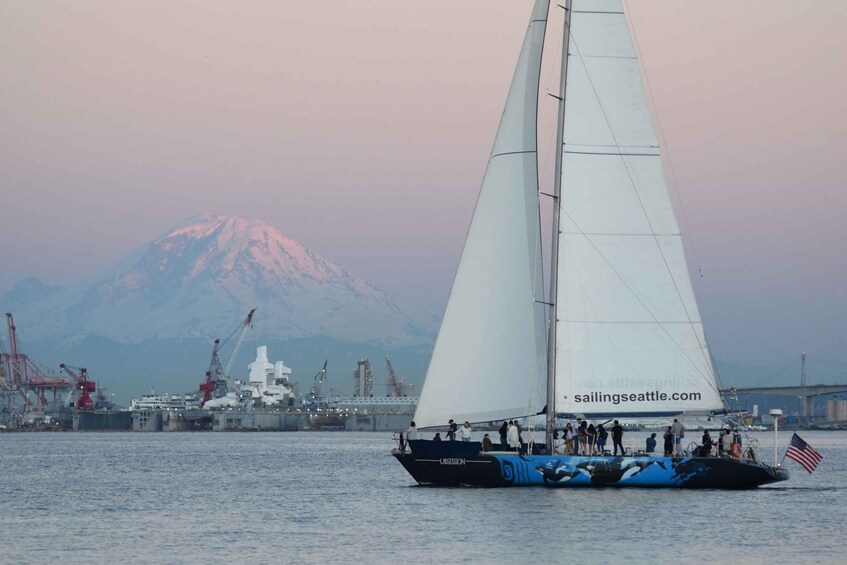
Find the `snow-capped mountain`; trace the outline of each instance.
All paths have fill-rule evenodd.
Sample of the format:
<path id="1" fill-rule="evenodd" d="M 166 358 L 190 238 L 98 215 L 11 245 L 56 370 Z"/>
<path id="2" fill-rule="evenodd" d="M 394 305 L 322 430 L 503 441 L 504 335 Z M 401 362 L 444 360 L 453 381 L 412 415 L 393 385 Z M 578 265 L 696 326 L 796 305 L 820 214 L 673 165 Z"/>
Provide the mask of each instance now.
<path id="1" fill-rule="evenodd" d="M 188 219 L 151 242 L 146 248 L 118 262 L 110 275 L 79 292 L 50 293 L 47 301 L 37 302 L 20 313 L 27 318 L 28 335 L 42 339 L 74 340 L 74 336 L 99 335 L 120 343 L 138 343 L 149 339 L 226 337 L 253 307 L 258 307 L 255 322 L 257 333 L 269 339 L 286 339 L 322 336 L 353 343 L 369 342 L 397 346 L 431 343 L 438 322 L 434 315 L 396 301 L 368 283 L 280 233 L 276 228 L 263 222 L 222 215 L 207 215 Z"/>

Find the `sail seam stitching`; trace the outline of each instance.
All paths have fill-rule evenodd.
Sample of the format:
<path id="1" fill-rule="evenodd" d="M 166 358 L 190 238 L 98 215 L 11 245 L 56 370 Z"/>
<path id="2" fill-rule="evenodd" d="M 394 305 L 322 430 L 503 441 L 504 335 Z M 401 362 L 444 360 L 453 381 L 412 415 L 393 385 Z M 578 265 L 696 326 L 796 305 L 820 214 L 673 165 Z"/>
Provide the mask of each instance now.
<path id="1" fill-rule="evenodd" d="M 641 237 L 676 237 L 682 235 L 679 233 L 651 233 L 647 234 L 643 233 L 626 233 L 604 232 L 586 232 L 578 231 L 562 230 L 561 233 L 569 235 L 601 236 L 623 236 L 630 237 L 628 236 Z"/>
<path id="2" fill-rule="evenodd" d="M 595 324 L 656 324 L 654 323 L 663 324 L 689 324 L 690 322 L 684 320 L 682 321 L 602 321 L 580 320 L 573 320 L 565 318 L 561 318 L 560 321 L 568 323 Z M 694 322 L 697 323 L 702 324 L 702 322 Z"/>
<path id="3" fill-rule="evenodd" d="M 591 155 L 612 156 L 655 157 L 660 157 L 661 155 L 657 153 L 633 153 L 611 152 L 592 152 L 576 151 L 566 150 L 562 152 L 569 154 L 582 155 Z"/>
<path id="4" fill-rule="evenodd" d="M 589 58 L 608 59 L 616 59 L 637 60 L 638 58 L 634 56 L 626 56 L 618 55 L 620 56 L 610 55 L 599 55 L 577 54 L 569 54 L 569 57 Z"/>
<path id="5" fill-rule="evenodd" d="M 518 151 L 506 152 L 494 154 L 491 157 L 492 159 L 497 157 L 509 155 L 520 154 L 526 154 L 537 153 L 537 151 L 535 150 L 527 150 L 525 151 Z"/>

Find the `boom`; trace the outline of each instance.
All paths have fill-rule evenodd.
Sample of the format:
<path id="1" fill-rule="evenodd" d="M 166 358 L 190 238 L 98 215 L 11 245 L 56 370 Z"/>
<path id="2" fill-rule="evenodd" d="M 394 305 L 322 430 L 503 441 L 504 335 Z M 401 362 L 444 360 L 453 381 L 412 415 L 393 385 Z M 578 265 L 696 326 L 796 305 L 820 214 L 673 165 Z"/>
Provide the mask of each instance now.
<path id="1" fill-rule="evenodd" d="M 203 394 L 202 405 L 213 398 L 218 398 L 226 396 L 228 389 L 227 378 L 231 367 L 244 338 L 247 328 L 252 327 L 252 319 L 257 308 L 253 308 L 244 320 L 227 339 L 223 341 L 219 338 L 214 341 L 213 349 L 209 367 L 206 373 L 204 382 L 200 385 L 199 389 Z M 233 338 L 237 337 L 225 364 L 221 364 L 219 355 L 221 347 Z"/>
<path id="2" fill-rule="evenodd" d="M 240 348 L 247 329 L 252 326 L 252 319 L 257 308 L 253 308 L 248 314 L 246 318 L 242 323 L 240 327 L 236 330 L 237 336 L 235 343 L 232 350 L 229 355 L 226 362 L 223 367 L 223 374 L 225 378 L 229 376 L 229 371 Z"/>
<path id="3" fill-rule="evenodd" d="M 403 397 L 402 385 L 396 375 L 392 365 L 389 358 L 386 355 L 386 363 L 388 372 L 390 392 L 392 396 L 397 397 Z"/>
<path id="4" fill-rule="evenodd" d="M 311 395 L 319 395 L 321 391 L 321 388 L 326 376 L 326 369 L 328 360 L 325 360 L 322 369 L 314 376 L 314 380 L 315 384 L 311 387 L 310 392 Z"/>

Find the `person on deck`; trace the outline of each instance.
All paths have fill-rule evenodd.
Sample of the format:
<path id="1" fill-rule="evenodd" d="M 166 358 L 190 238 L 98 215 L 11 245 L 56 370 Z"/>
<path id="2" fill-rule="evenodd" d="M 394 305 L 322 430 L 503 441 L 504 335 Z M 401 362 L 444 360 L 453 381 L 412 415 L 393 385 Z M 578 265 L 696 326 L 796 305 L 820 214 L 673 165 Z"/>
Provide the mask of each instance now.
<path id="1" fill-rule="evenodd" d="M 620 424 L 618 420 L 615 420 L 612 429 L 612 435 L 614 447 L 614 455 L 617 456 L 618 450 L 620 447 L 621 456 L 625 455 L 625 451 L 622 442 L 622 438 L 624 430 Z"/>
<path id="2" fill-rule="evenodd" d="M 465 442 L 469 442 L 471 439 L 471 434 L 472 430 L 470 424 L 466 420 L 463 426 L 459 432 L 461 441 Z"/>
<path id="3" fill-rule="evenodd" d="M 520 447 L 519 435 L 517 427 L 513 421 L 509 421 L 509 425 L 507 435 L 509 448 L 517 451 Z"/>
<path id="4" fill-rule="evenodd" d="M 440 433 L 441 432 L 436 432 L 433 438 L 433 441 L 442 441 L 442 439 Z"/>
<path id="5" fill-rule="evenodd" d="M 486 452 L 493 451 L 493 445 L 489 437 L 489 434 L 485 433 L 483 439 L 482 444 L 482 448 L 483 452 Z"/>
<path id="6" fill-rule="evenodd" d="M 707 457 L 711 455 L 712 445 L 713 447 L 713 442 L 708 429 L 705 429 L 702 438 L 702 447 L 700 453 L 701 457 Z"/>
<path id="7" fill-rule="evenodd" d="M 646 439 L 646 453 L 650 454 L 654 454 L 657 443 L 656 437 L 656 433 L 652 433 L 651 436 Z"/>
<path id="8" fill-rule="evenodd" d="M 569 454 L 573 453 L 574 449 L 574 433 L 572 423 L 568 422 L 564 430 L 564 435 L 563 437 L 565 441 L 565 453 Z"/>
<path id="9" fill-rule="evenodd" d="M 595 454 L 596 440 L 597 435 L 596 430 L 593 424 L 590 424 L 587 429 L 587 437 L 588 453 L 593 456 Z"/>
<path id="10" fill-rule="evenodd" d="M 672 426 L 668 426 L 664 434 L 664 456 L 672 456 L 674 447 L 674 437 L 672 429 Z"/>
<path id="11" fill-rule="evenodd" d="M 572 455 L 579 455 L 581 446 L 580 443 L 581 419 L 577 418 L 575 426 L 574 425 L 572 429 L 573 445 L 573 450 Z"/>
<path id="12" fill-rule="evenodd" d="M 448 427 L 447 436 L 448 440 L 453 441 L 455 440 L 457 429 L 457 425 L 452 418 L 448 423 Z"/>
<path id="13" fill-rule="evenodd" d="M 412 440 L 420 440 L 420 433 L 417 429 L 414 421 L 412 421 L 409 427 L 405 433 L 407 441 Z"/>
<path id="14" fill-rule="evenodd" d="M 682 451 L 681 441 L 684 436 L 685 429 L 682 423 L 677 420 L 679 419 L 674 419 L 672 430 L 674 438 L 674 453 L 677 455 L 682 455 L 683 449 Z"/>
<path id="15" fill-rule="evenodd" d="M 740 434 L 737 428 L 735 428 L 732 433 L 733 437 L 733 444 L 738 444 L 738 448 L 737 449 L 740 454 L 742 447 L 742 439 Z"/>
<path id="16" fill-rule="evenodd" d="M 724 438 L 726 431 L 722 428 L 717 441 L 718 453 L 719 458 L 724 456 Z"/>
<path id="17" fill-rule="evenodd" d="M 723 456 L 727 457 L 731 456 L 732 452 L 732 446 L 733 442 L 732 439 L 732 435 L 728 429 L 726 429 L 722 439 L 723 451 Z"/>
<path id="18" fill-rule="evenodd" d="M 502 451 L 506 451 L 507 447 L 508 423 L 504 420 L 499 429 L 500 444 Z"/>
<path id="19" fill-rule="evenodd" d="M 588 455 L 588 432 L 587 434 L 588 422 L 585 420 L 581 420 L 580 425 L 578 429 L 579 443 L 579 455 Z"/>
<path id="20" fill-rule="evenodd" d="M 604 455 L 606 442 L 609 435 L 603 424 L 599 424 L 596 430 L 597 432 L 597 454 Z"/>

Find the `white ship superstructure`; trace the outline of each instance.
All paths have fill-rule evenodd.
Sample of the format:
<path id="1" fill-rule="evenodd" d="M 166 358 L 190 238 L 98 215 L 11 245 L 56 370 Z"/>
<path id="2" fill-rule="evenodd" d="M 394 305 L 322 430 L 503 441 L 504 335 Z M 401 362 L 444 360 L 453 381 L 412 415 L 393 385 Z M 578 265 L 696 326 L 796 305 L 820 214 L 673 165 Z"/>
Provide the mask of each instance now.
<path id="1" fill-rule="evenodd" d="M 200 398 L 196 393 L 180 394 L 156 394 L 153 390 L 151 392 L 131 401 L 131 410 L 166 410 L 196 408 L 200 408 Z"/>
<path id="2" fill-rule="evenodd" d="M 294 392 L 290 383 L 291 369 L 285 366 L 282 360 L 272 363 L 268 361 L 267 346 L 259 346 L 257 350 L 256 360 L 248 364 L 249 374 L 249 384 L 254 402 L 266 406 L 289 406 L 293 404 L 294 398 Z"/>

